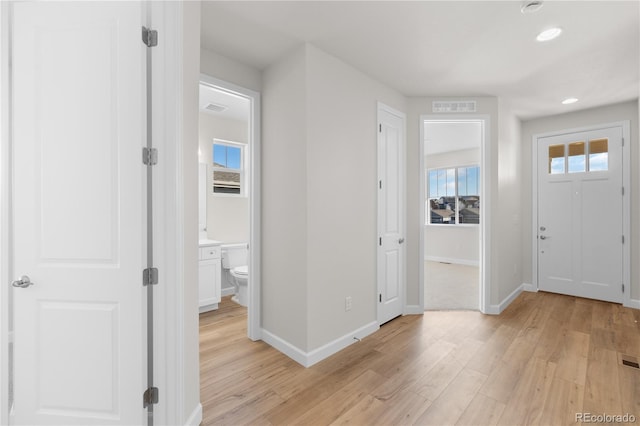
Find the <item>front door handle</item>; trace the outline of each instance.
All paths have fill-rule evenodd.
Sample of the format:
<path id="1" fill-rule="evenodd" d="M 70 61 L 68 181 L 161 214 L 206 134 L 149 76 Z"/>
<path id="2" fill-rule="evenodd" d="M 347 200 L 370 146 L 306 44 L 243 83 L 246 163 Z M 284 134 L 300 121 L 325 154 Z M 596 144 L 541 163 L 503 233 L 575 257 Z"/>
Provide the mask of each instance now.
<path id="1" fill-rule="evenodd" d="M 399 244 L 402 244 L 405 240 L 404 238 L 400 238 L 398 241 Z"/>
<path id="2" fill-rule="evenodd" d="M 540 238 L 542 240 L 547 240 L 545 239 L 550 238 L 544 235 L 541 235 Z"/>
<path id="3" fill-rule="evenodd" d="M 12 286 L 18 288 L 26 288 L 34 284 L 35 283 L 31 282 L 29 277 L 25 275 L 24 275 L 19 278 L 19 279 L 12 282 Z"/>

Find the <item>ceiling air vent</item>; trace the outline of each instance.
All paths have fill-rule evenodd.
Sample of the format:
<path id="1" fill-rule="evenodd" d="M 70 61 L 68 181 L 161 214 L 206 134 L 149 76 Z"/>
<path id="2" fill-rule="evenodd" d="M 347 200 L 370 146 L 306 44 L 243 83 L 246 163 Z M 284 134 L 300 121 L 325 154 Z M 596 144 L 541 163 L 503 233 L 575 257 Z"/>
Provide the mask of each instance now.
<path id="1" fill-rule="evenodd" d="M 206 110 L 212 112 L 218 113 L 226 111 L 228 108 L 227 106 L 218 104 L 210 103 L 203 108 Z"/>
<path id="2" fill-rule="evenodd" d="M 476 112 L 476 101 L 432 101 L 432 112 L 437 113 L 465 113 Z"/>

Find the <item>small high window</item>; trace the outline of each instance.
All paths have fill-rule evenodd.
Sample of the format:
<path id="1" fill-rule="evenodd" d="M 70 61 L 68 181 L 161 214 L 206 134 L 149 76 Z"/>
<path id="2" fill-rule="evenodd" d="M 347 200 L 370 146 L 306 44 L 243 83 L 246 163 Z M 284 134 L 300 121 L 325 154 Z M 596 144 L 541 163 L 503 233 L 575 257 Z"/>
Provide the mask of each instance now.
<path id="1" fill-rule="evenodd" d="M 608 171 L 608 139 L 603 138 L 601 139 L 594 139 L 587 142 L 582 141 L 574 142 L 568 144 L 552 145 L 548 146 L 548 174 L 580 173 L 603 171 Z"/>
<path id="2" fill-rule="evenodd" d="M 586 161 L 585 146 L 585 142 L 574 142 L 569 144 L 568 169 L 568 173 L 580 173 L 586 171 Z"/>
<path id="3" fill-rule="evenodd" d="M 549 174 L 565 174 L 565 145 L 553 145 L 549 147 Z"/>
<path id="4" fill-rule="evenodd" d="M 244 174 L 245 153 L 246 145 L 234 142 L 214 139 L 213 148 L 213 193 L 218 194 L 224 194 L 245 196 L 246 192 L 245 172 Z"/>
<path id="5" fill-rule="evenodd" d="M 608 139 L 604 138 L 604 139 L 591 140 L 589 143 L 589 171 L 608 171 Z"/>

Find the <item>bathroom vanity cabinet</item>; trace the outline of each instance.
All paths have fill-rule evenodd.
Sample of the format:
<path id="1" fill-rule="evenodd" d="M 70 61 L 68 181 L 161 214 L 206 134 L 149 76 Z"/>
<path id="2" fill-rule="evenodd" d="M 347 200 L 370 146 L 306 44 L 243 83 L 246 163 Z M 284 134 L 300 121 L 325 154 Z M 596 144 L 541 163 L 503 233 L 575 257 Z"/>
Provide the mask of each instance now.
<path id="1" fill-rule="evenodd" d="M 220 242 L 212 240 L 201 240 L 199 250 L 199 313 L 217 309 L 221 298 L 221 251 Z"/>

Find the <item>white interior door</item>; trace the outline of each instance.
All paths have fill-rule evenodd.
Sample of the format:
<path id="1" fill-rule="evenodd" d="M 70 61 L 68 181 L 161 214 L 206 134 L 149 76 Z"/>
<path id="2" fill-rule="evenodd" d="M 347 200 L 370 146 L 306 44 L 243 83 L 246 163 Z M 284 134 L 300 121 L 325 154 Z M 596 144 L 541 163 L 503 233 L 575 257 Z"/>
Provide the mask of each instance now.
<path id="1" fill-rule="evenodd" d="M 613 127 L 602 129 L 542 138 L 538 139 L 538 272 L 539 289 L 559 293 L 614 302 L 622 302 L 623 261 L 622 127 Z"/>
<path id="2" fill-rule="evenodd" d="M 402 314 L 404 301 L 405 281 L 405 194 L 405 119 L 404 115 L 379 105 L 378 115 L 379 119 L 378 150 L 378 226 L 379 230 L 378 251 L 378 323 L 382 324 Z"/>
<path id="3" fill-rule="evenodd" d="M 145 50 L 141 39 L 142 5 L 138 2 L 15 2 L 12 25 L 13 173 L 12 191 L 13 271 L 16 277 L 28 276 L 32 286 L 14 289 L 14 386 L 13 423 L 23 425 L 112 425 L 130 425 L 147 423 L 142 399 L 146 381 L 146 305 L 142 277 L 146 256 L 146 181 L 141 152 L 145 141 Z"/>

